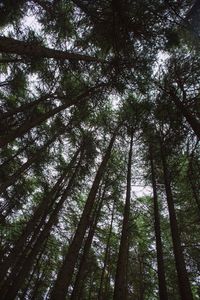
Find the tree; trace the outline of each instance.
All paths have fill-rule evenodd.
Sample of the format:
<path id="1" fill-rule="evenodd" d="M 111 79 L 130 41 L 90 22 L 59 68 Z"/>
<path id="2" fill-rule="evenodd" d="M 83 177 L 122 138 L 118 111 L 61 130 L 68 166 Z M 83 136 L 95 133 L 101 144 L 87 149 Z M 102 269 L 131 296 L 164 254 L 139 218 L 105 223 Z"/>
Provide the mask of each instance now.
<path id="1" fill-rule="evenodd" d="M 167 299 L 197 299 L 200 294 L 199 286 L 200 266 L 199 256 L 200 222 L 199 174 L 200 170 L 199 125 L 200 109 L 199 100 L 200 61 L 199 56 L 198 1 L 181 1 L 71 0 L 2 0 L 0 7 L 0 218 L 0 290 L 2 299 L 58 299 L 138 299 L 142 300 Z M 134 148 L 134 165 L 131 159 Z"/>
<path id="2" fill-rule="evenodd" d="M 156 179 L 154 163 L 153 152 L 153 148 L 151 144 L 149 146 L 149 152 L 151 168 L 151 173 L 153 192 L 154 212 L 154 224 L 155 230 L 156 244 L 157 258 L 158 272 L 159 292 L 159 298 L 162 299 L 168 299 L 167 289 L 166 282 L 165 271 L 163 253 L 163 248 L 161 236 L 160 219 L 157 190 Z"/>
<path id="3" fill-rule="evenodd" d="M 127 170 L 127 179 L 126 200 L 124 210 L 124 216 L 123 221 L 121 238 L 118 258 L 116 274 L 115 282 L 114 299 L 127 299 L 128 295 L 127 278 L 128 258 L 129 246 L 129 225 L 130 227 L 129 220 L 130 211 L 131 189 L 131 173 L 132 159 L 133 137 L 134 131 L 135 130 L 131 129 L 131 137 L 129 154 Z"/>
<path id="4" fill-rule="evenodd" d="M 1 52 L 10 53 L 27 56 L 31 58 L 41 58 L 52 58 L 61 60 L 65 60 L 65 59 L 73 61 L 73 60 L 77 61 L 94 62 L 100 62 L 102 61 L 95 58 L 86 55 L 82 55 L 73 53 L 69 53 L 68 51 L 56 50 L 49 48 L 36 44 L 31 44 L 21 41 L 10 38 L 4 37 L 0 37 L 0 50 Z"/>
<path id="5" fill-rule="evenodd" d="M 162 160 L 164 177 L 165 187 L 166 194 L 168 207 L 170 220 L 170 224 L 173 244 L 173 249 L 174 253 L 177 272 L 178 275 L 179 287 L 180 294 L 182 299 L 193 299 L 192 293 L 186 268 L 183 254 L 181 246 L 180 236 L 177 221 L 174 205 L 172 193 L 170 183 L 170 176 L 166 160 L 166 153 L 163 147 L 163 141 L 161 141 L 161 156 Z"/>
<path id="6" fill-rule="evenodd" d="M 106 166 L 110 157 L 111 151 L 119 129 L 119 125 L 115 130 L 109 144 L 101 163 L 99 167 L 93 182 L 90 192 L 86 201 L 82 215 L 72 242 L 68 250 L 68 252 L 65 258 L 62 266 L 59 273 L 54 287 L 51 295 L 51 299 L 55 299 L 59 296 L 60 299 L 64 299 L 72 277 L 73 271 L 79 250 L 82 244 L 83 239 L 88 226 L 88 224 L 91 213 L 99 186 L 100 182 L 105 171 Z"/>

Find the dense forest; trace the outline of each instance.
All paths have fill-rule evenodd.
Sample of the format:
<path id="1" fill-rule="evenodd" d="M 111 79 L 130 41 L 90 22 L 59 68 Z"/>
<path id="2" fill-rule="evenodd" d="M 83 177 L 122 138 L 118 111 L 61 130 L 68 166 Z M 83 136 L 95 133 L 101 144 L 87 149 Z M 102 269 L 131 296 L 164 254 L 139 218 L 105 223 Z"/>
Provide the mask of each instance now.
<path id="1" fill-rule="evenodd" d="M 200 299 L 200 94 L 200 1 L 180 0 L 0 0 L 0 248 L 0 300 L 24 299 L 33 300 L 49 299 L 54 300 L 193 300 Z"/>

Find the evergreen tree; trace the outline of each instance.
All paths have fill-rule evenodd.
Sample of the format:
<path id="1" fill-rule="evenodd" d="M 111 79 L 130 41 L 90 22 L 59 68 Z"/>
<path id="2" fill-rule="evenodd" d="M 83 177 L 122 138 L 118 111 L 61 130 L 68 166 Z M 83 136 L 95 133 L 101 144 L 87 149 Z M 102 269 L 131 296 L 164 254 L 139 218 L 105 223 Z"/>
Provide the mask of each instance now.
<path id="1" fill-rule="evenodd" d="M 2 0 L 0 6 L 0 211 L 0 287 L 1 299 L 130 299 L 150 300 L 159 299 L 190 300 L 200 298 L 199 280 L 200 272 L 199 250 L 200 227 L 200 166 L 199 157 L 200 121 L 199 88 L 200 70 L 199 43 L 199 1 L 193 1 L 101 0 L 92 1 L 86 0 Z"/>

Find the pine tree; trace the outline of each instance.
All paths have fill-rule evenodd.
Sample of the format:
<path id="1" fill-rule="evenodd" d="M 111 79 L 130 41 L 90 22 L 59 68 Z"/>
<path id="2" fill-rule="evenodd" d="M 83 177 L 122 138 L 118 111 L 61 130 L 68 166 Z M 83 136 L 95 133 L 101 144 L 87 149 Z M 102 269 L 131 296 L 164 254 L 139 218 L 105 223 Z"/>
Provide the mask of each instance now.
<path id="1" fill-rule="evenodd" d="M 0 218 L 0 290 L 2 299 L 120 299 L 195 299 L 199 297 L 199 249 L 200 185 L 199 176 L 200 168 L 199 159 L 200 117 L 199 94 L 200 63 L 199 54 L 199 1 L 127 1 L 99 0 L 93 1 L 65 0 L 2 0 L 0 7 Z M 134 165 L 131 159 L 134 148 Z"/>

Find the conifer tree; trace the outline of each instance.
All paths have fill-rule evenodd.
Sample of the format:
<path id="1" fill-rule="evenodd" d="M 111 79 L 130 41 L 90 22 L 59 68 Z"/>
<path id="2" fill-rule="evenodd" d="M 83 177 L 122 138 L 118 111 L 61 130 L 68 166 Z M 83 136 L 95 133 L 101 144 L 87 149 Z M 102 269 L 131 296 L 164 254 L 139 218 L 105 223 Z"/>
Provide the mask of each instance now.
<path id="1" fill-rule="evenodd" d="M 200 268 L 199 260 L 200 216 L 200 162 L 200 125 L 199 84 L 200 77 L 199 36 L 199 1 L 192 1 L 102 0 L 91 1 L 87 0 L 2 0 L 0 6 L 0 254 L 0 287 L 1 299 L 137 299 L 146 300 L 161 299 L 186 300 L 197 299 L 200 294 L 199 284 Z"/>

